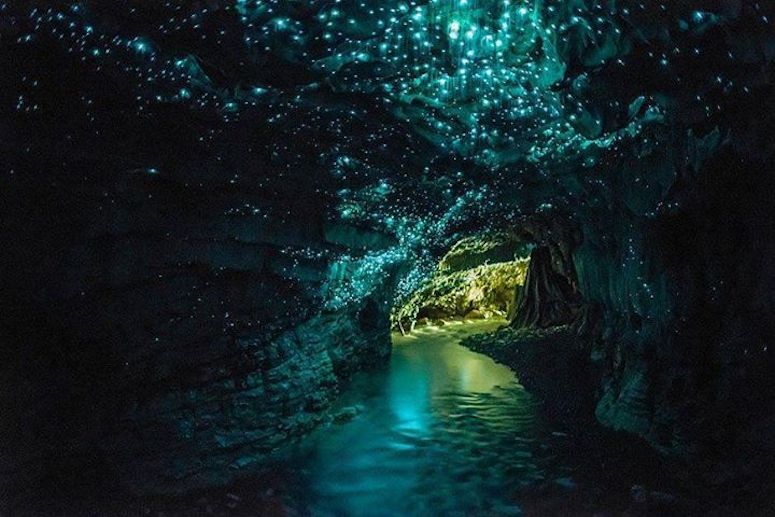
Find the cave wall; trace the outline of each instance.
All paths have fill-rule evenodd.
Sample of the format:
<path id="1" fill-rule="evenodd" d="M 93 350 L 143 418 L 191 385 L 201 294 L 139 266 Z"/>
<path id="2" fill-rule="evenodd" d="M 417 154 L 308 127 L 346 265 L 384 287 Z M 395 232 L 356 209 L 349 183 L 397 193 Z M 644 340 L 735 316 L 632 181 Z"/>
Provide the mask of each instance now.
<path id="1" fill-rule="evenodd" d="M 772 158 L 772 98 L 773 33 L 763 6 L 736 2 L 686 3 L 676 7 L 692 9 L 673 31 L 658 15 L 641 18 L 640 34 L 658 45 L 668 41 L 675 51 L 686 44 L 688 52 L 664 53 L 663 69 L 634 82 L 623 67 L 608 66 L 578 75 L 570 90 L 582 89 L 599 99 L 634 98 L 628 117 L 653 101 L 659 106 L 659 124 L 641 127 L 638 139 L 616 138 L 615 144 L 575 170 L 578 176 L 558 174 L 553 178 L 572 199 L 541 206 L 557 220 L 569 215 L 580 235 L 564 235 L 545 217 L 535 219 L 537 239 L 551 254 L 551 269 L 576 288 L 583 302 L 574 326 L 588 349 L 590 374 L 599 381 L 596 416 L 604 425 L 642 436 L 662 452 L 686 458 L 701 457 L 700 451 L 716 458 L 737 456 L 760 467 L 772 454 L 771 439 L 761 431 L 771 424 L 773 382 L 765 372 L 772 368 L 772 225 Z M 586 114 L 604 126 L 618 124 L 602 102 Z M 635 45 L 622 60 L 631 63 L 653 53 Z M 718 92 L 701 78 L 711 70 Z M 636 99 L 633 87 L 651 92 Z"/>
<path id="2" fill-rule="evenodd" d="M 774 273 L 771 213 L 774 209 L 772 175 L 756 173 L 767 169 L 768 163 L 744 152 L 730 139 L 723 143 L 714 129 L 701 138 L 689 133 L 631 159 L 624 160 L 604 172 L 611 195 L 595 190 L 596 196 L 572 219 L 580 235 L 558 231 L 551 218 L 532 223 L 544 227 L 544 275 L 562 278 L 565 285 L 578 285 L 576 294 L 558 298 L 580 302 L 575 317 L 544 323 L 536 316 L 550 312 L 553 306 L 541 305 L 537 294 L 531 310 L 517 311 L 513 325 L 539 327 L 572 323 L 589 355 L 589 371 L 599 382 L 595 415 L 603 425 L 642 436 L 657 449 L 675 457 L 691 458 L 711 451 L 719 457 L 741 457 L 755 465 L 763 462 L 759 453 L 771 454 L 773 442 L 762 430 L 771 419 L 773 384 L 767 372 L 774 366 L 771 352 Z M 636 189 L 633 177 L 650 178 Z M 570 262 L 562 260 L 561 249 L 570 250 Z M 546 282 L 541 294 L 551 302 Z M 553 220 L 564 220 L 560 212 Z"/>
<path id="3" fill-rule="evenodd" d="M 761 432 L 771 420 L 773 383 L 767 372 L 774 366 L 771 351 L 773 324 L 773 231 L 771 218 L 775 205 L 768 145 L 752 151 L 747 133 L 722 136 L 717 128 L 708 128 L 703 135 L 660 130 L 652 135 L 655 145 L 636 146 L 612 158 L 585 187 L 583 205 L 570 212 L 560 205 L 521 220 L 517 227 L 538 244 L 511 324 L 516 327 L 547 327 L 570 324 L 577 333 L 577 346 L 585 346 L 589 359 L 587 371 L 598 383 L 596 418 L 605 426 L 639 435 L 661 451 L 674 457 L 695 458 L 709 452 L 730 458 L 736 454 L 755 465 L 764 461 L 756 454 L 774 450 L 768 434 Z"/>
<path id="4" fill-rule="evenodd" d="M 119 183 L 98 181 L 43 184 L 30 177 L 5 184 L 14 199 L 3 211 L 3 239 L 8 248 L 3 257 L 2 335 L 3 347 L 0 446 L 0 500 L 5 506 L 37 492 L 51 494 L 105 481 L 141 493 L 171 493 L 222 484 L 260 465 L 270 452 L 320 424 L 342 381 L 353 371 L 382 363 L 390 353 L 389 312 L 395 280 L 390 274 L 374 276 L 369 293 L 357 302 L 325 307 L 326 297 L 354 273 L 327 254 L 348 251 L 357 257 L 364 242 L 374 250 L 390 241 L 379 234 L 325 223 L 325 211 L 311 193 L 296 201 L 288 192 L 271 200 L 251 187 L 212 179 L 204 186 L 186 185 L 166 175 L 129 171 Z M 277 204 L 294 216 L 281 221 L 270 208 Z M 244 206 L 261 207 L 260 214 Z"/>

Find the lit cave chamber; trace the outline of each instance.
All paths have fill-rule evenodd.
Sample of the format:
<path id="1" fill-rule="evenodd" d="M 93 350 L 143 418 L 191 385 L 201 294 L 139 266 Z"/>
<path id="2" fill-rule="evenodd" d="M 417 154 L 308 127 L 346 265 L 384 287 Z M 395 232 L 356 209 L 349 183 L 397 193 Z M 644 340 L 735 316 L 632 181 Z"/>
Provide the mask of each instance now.
<path id="1" fill-rule="evenodd" d="M 136 515 L 767 515 L 775 505 L 775 90 L 775 6 L 767 0 L 402 0 L 0 1 L 0 303 L 0 514 L 29 516 Z"/>

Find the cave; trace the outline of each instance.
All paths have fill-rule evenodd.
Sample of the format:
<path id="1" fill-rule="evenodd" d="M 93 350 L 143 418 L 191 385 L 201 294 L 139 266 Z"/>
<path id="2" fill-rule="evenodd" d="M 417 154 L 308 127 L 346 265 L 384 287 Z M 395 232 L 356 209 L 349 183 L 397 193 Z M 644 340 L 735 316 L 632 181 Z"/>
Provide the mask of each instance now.
<path id="1" fill-rule="evenodd" d="M 187 2 L 0 0 L 0 109 L 0 344 L 0 514 L 14 516 L 401 515 L 770 515 L 775 491 L 775 179 L 775 12 L 769 1 L 687 0 L 660 3 L 620 0 L 208 0 Z"/>

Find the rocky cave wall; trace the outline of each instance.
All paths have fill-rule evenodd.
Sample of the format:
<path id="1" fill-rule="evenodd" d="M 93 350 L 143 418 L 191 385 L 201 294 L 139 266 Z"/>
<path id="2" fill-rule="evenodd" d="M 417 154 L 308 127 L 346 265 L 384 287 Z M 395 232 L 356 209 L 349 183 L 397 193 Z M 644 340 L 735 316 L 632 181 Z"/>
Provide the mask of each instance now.
<path id="1" fill-rule="evenodd" d="M 771 413 L 771 382 L 764 372 L 772 366 L 769 344 L 772 338 L 772 252 L 770 214 L 774 207 L 770 197 L 761 194 L 771 189 L 771 179 L 744 173 L 768 167 L 765 163 L 752 162 L 730 146 L 694 171 L 672 165 L 680 173 L 660 192 L 662 209 L 656 214 L 642 214 L 635 205 L 644 195 L 620 196 L 626 204 L 615 211 L 618 224 L 610 224 L 610 213 L 605 219 L 606 223 L 584 230 L 585 241 L 573 252 L 581 290 L 596 315 L 587 329 L 593 340 L 591 358 L 602 370 L 601 394 L 596 414 L 601 423 L 644 436 L 660 450 L 688 457 L 700 450 L 746 455 L 773 449 L 767 437 L 754 431 L 768 419 L 754 416 Z M 673 161 L 663 156 L 657 164 L 631 164 L 632 169 L 649 165 L 652 175 Z M 697 174 L 689 180 L 680 176 Z"/>
<path id="2" fill-rule="evenodd" d="M 5 504 L 43 482 L 53 492 L 63 483 L 88 483 L 92 476 L 118 475 L 122 484 L 137 491 L 166 493 L 223 483 L 253 466 L 270 452 L 319 424 L 324 410 L 349 372 L 385 361 L 390 349 L 389 310 L 395 279 L 388 276 L 375 278 L 372 293 L 359 302 L 321 311 L 322 300 L 352 273 L 326 257 L 326 253 L 368 245 L 375 250 L 386 236 L 326 224 L 309 194 L 300 205 L 287 194 L 279 203 L 299 219 L 285 221 L 255 216 L 250 209 L 239 210 L 246 200 L 262 198 L 243 185 L 237 187 L 210 182 L 207 188 L 182 185 L 171 178 L 130 170 L 119 186 L 94 180 L 67 187 L 23 181 L 3 185 L 14 201 L 11 211 L 4 213 L 3 241 L 25 240 L 31 246 L 10 246 L 4 257 L 3 308 L 3 342 L 18 345 L 4 350 L 2 408 L 2 467 Z M 305 257 L 287 251 L 304 246 Z"/>
<path id="3" fill-rule="evenodd" d="M 723 143 L 716 129 L 700 139 L 690 134 L 637 157 L 625 159 L 606 171 L 612 190 L 586 205 L 570 218 L 562 209 L 524 219 L 520 226 L 536 243 L 526 281 L 511 323 L 515 327 L 544 328 L 569 324 L 590 359 L 586 373 L 599 381 L 595 416 L 605 426 L 639 435 L 665 454 L 687 460 L 706 454 L 731 461 L 738 467 L 709 465 L 709 475 L 717 480 L 740 474 L 745 476 L 766 465 L 774 449 L 772 440 L 762 430 L 771 422 L 773 384 L 767 372 L 773 367 L 771 348 L 773 324 L 773 229 L 770 214 L 774 211 L 772 174 L 751 174 L 768 169 L 768 148 L 754 151 L 733 137 Z M 634 178 L 650 178 L 633 190 Z"/>

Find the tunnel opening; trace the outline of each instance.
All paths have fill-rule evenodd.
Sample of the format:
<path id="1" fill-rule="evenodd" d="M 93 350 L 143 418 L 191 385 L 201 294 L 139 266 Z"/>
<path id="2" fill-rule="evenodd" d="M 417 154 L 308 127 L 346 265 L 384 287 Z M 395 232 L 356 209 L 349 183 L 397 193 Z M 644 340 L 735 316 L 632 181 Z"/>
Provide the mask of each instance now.
<path id="1" fill-rule="evenodd" d="M 515 329 L 544 329 L 567 326 L 577 327 L 579 331 L 594 324 L 594 315 L 580 290 L 573 254 L 583 239 L 574 221 L 561 213 L 540 212 L 523 218 L 519 223 L 508 230 L 489 231 L 466 236 L 456 241 L 441 257 L 433 270 L 409 293 L 395 300 L 390 314 L 392 330 L 405 335 L 422 326 L 441 326 L 454 321 L 463 322 L 486 320 L 499 321 Z"/>
<path id="2" fill-rule="evenodd" d="M 501 232 L 469 236 L 457 241 L 442 257 L 430 275 L 409 295 L 397 301 L 391 313 L 391 327 L 405 336 L 419 326 L 441 326 L 453 321 L 497 320 L 506 322 L 513 317 L 530 263 L 530 254 L 535 244 L 513 233 Z"/>

